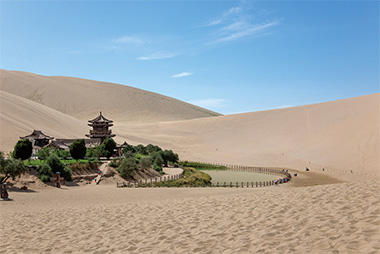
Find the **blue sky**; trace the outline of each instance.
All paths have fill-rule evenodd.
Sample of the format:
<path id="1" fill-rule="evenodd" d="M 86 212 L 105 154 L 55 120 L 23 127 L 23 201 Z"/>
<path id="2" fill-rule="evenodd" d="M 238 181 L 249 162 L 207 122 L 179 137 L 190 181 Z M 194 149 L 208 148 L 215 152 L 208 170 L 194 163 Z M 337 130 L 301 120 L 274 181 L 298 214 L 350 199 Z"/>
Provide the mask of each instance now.
<path id="1" fill-rule="evenodd" d="M 227 114 L 302 105 L 352 97 L 379 92 L 379 1 L 373 1 L 0 1 L 0 69 L 17 70 L 52 76 L 71 76 L 123 84 L 162 94 Z"/>

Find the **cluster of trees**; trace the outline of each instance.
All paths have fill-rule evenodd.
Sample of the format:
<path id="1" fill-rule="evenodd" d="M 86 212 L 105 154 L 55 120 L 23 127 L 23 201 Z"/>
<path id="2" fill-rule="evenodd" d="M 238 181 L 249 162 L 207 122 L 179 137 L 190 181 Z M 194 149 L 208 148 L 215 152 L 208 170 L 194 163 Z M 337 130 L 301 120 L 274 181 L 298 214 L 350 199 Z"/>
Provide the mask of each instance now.
<path id="1" fill-rule="evenodd" d="M 43 165 L 38 168 L 39 176 L 41 180 L 41 181 L 46 182 L 50 181 L 50 178 L 58 172 L 60 173 L 62 177 L 64 177 L 65 180 L 70 181 L 72 180 L 72 171 L 70 167 L 65 166 L 65 165 L 60 159 L 56 153 L 51 153 Z"/>
<path id="2" fill-rule="evenodd" d="M 86 148 L 84 139 L 79 139 L 73 142 L 69 147 L 71 156 L 74 159 L 79 160 L 77 159 L 82 159 L 85 157 L 95 158 L 104 157 L 110 158 L 113 154 L 116 147 L 116 142 L 111 138 L 106 138 L 102 143 L 102 144 L 94 148 Z"/>
<path id="3" fill-rule="evenodd" d="M 116 167 L 120 175 L 125 178 L 131 177 L 133 178 L 134 174 L 137 169 L 145 169 L 152 168 L 158 172 L 162 172 L 162 165 L 167 166 L 169 162 L 175 164 L 173 165 L 178 165 L 178 154 L 176 154 L 171 150 L 164 150 L 159 147 L 155 145 L 150 144 L 146 146 L 140 144 L 136 146 L 129 145 L 123 149 L 124 158 L 115 160 L 110 165 Z"/>
<path id="4" fill-rule="evenodd" d="M 86 157 L 92 158 L 107 157 L 107 158 L 111 157 L 116 147 L 115 141 L 111 138 L 106 138 L 102 144 L 94 148 L 86 148 L 84 139 L 79 139 L 73 142 L 69 147 L 69 151 L 57 149 L 51 149 L 53 148 L 46 147 L 40 150 L 37 155 L 40 160 L 46 160 L 50 155 L 54 153 L 59 157 L 65 159 L 71 157 L 76 160 L 82 159 Z"/>

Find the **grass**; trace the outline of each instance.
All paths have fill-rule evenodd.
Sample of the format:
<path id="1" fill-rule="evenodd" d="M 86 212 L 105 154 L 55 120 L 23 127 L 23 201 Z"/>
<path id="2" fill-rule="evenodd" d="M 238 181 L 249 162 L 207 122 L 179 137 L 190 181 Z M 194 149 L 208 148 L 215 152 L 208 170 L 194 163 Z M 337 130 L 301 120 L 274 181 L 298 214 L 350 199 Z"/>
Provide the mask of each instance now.
<path id="1" fill-rule="evenodd" d="M 73 159 L 67 160 L 63 160 L 62 158 L 61 162 L 67 165 L 69 165 L 77 163 L 81 164 L 93 162 L 97 162 L 95 159 L 95 161 L 91 159 L 81 159 L 77 161 L 78 160 Z M 25 166 L 42 166 L 45 162 L 45 160 L 25 160 L 24 163 Z"/>
<path id="2" fill-rule="evenodd" d="M 194 162 L 182 161 L 178 163 L 180 164 L 179 165 L 186 167 L 190 167 L 194 168 L 198 170 L 225 170 L 229 169 L 225 166 L 215 165 L 204 163 Z"/>
<path id="3" fill-rule="evenodd" d="M 153 186 L 159 187 L 186 187 L 184 186 L 193 187 L 202 187 L 211 186 L 211 176 L 205 173 L 199 171 L 193 168 L 186 167 L 185 169 L 184 167 L 184 174 L 182 178 L 161 182 L 155 182 L 154 181 Z M 148 187 L 152 186 L 151 184 L 141 184 L 140 187 Z"/>

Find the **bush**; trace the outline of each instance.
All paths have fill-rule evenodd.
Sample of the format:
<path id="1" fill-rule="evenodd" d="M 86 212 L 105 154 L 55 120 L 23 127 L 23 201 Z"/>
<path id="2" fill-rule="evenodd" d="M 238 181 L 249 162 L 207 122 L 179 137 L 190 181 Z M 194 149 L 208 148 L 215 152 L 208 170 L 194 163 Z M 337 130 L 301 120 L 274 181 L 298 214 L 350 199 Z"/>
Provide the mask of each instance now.
<path id="1" fill-rule="evenodd" d="M 48 147 L 45 147 L 43 148 L 37 152 L 37 156 L 39 160 L 46 160 L 50 155 L 53 151 L 53 149 Z"/>
<path id="2" fill-rule="evenodd" d="M 47 158 L 46 163 L 46 164 L 50 166 L 51 169 L 53 174 L 56 174 L 56 172 L 63 172 L 65 168 L 65 166 L 61 161 L 57 155 L 53 153 Z"/>
<path id="3" fill-rule="evenodd" d="M 120 158 L 115 158 L 110 162 L 109 166 L 115 168 L 119 167 L 122 161 L 122 159 Z"/>
<path id="4" fill-rule="evenodd" d="M 152 167 L 152 161 L 153 159 L 149 156 L 147 157 L 145 157 L 141 159 L 139 165 L 141 169 L 145 169 L 144 170 Z"/>
<path id="5" fill-rule="evenodd" d="M 136 169 L 137 171 L 137 166 L 136 161 L 132 158 L 127 158 L 126 160 L 125 158 L 117 169 L 121 177 L 125 178 L 132 177 L 132 179 L 135 174 Z"/>
<path id="6" fill-rule="evenodd" d="M 52 171 L 51 167 L 47 164 L 42 165 L 44 166 L 39 167 L 39 170 L 38 171 L 41 179 L 41 175 L 42 177 L 43 175 L 51 177 L 52 175 Z"/>
<path id="7" fill-rule="evenodd" d="M 162 167 L 154 163 L 153 165 L 153 169 L 157 171 L 158 172 L 162 172 Z"/>
<path id="8" fill-rule="evenodd" d="M 64 179 L 68 181 L 72 181 L 72 169 L 69 167 L 65 167 L 65 168 L 62 174 L 61 174 Z"/>
<path id="9" fill-rule="evenodd" d="M 50 177 L 46 175 L 40 175 L 40 180 L 45 183 L 48 182 L 50 182 Z"/>
<path id="10" fill-rule="evenodd" d="M 138 145 L 134 147 L 134 148 L 137 154 L 138 153 L 139 153 L 143 155 L 148 155 L 148 153 L 146 149 L 146 147 L 141 144 Z"/>

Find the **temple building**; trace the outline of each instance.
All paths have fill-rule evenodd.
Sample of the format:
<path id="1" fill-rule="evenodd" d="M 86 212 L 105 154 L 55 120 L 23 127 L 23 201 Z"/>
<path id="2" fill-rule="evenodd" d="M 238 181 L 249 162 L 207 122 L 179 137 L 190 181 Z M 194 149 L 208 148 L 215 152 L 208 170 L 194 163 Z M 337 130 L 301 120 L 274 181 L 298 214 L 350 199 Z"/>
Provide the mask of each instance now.
<path id="1" fill-rule="evenodd" d="M 34 154 L 43 147 L 49 144 L 54 138 L 46 135 L 39 130 L 33 130 L 33 132 L 29 135 L 22 137 L 19 138 L 22 139 L 28 139 L 32 142 L 33 148 L 33 152 Z"/>
<path id="2" fill-rule="evenodd" d="M 92 127 L 92 130 L 89 131 L 90 134 L 86 134 L 86 136 L 92 139 L 99 139 L 103 140 L 108 137 L 112 137 L 111 138 L 115 136 L 109 128 L 109 127 L 113 126 L 113 121 L 111 120 L 106 119 L 102 114 L 100 111 L 100 115 L 94 119 L 87 122 L 89 122 L 88 126 Z"/>
<path id="3" fill-rule="evenodd" d="M 90 138 L 84 138 L 86 148 L 94 148 L 102 144 L 103 141 L 108 137 L 112 138 L 116 136 L 109 128 L 113 126 L 113 121 L 106 118 L 102 115 L 102 112 L 100 112 L 99 116 L 92 120 L 87 121 L 89 122 L 88 126 L 93 127 L 86 136 Z M 27 139 L 31 140 L 33 147 L 33 155 L 36 155 L 40 149 L 44 147 L 48 147 L 55 148 L 63 150 L 69 150 L 70 145 L 79 138 L 71 139 L 54 139 L 54 137 L 47 136 L 39 130 L 35 130 L 29 135 L 24 137 L 20 137 L 20 139 Z M 126 142 L 123 144 L 117 146 L 116 152 L 120 155 L 127 144 Z"/>

